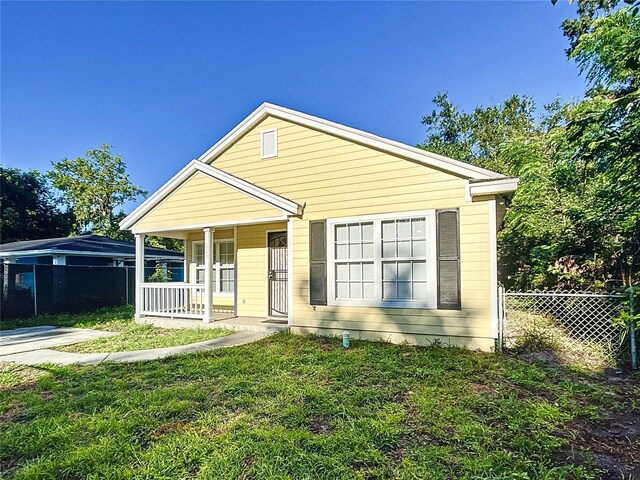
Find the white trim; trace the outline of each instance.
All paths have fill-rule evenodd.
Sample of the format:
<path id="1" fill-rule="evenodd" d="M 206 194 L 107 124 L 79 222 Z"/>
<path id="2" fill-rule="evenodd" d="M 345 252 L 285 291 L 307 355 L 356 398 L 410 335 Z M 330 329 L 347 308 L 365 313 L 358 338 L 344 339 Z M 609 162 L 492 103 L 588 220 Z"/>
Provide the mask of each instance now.
<path id="1" fill-rule="evenodd" d="M 277 128 L 272 128 L 270 129 L 263 130 L 260 132 L 261 150 L 261 159 L 273 158 L 278 156 L 278 133 Z M 269 155 L 265 155 L 264 150 L 264 135 L 268 133 L 275 133 L 275 138 L 274 147 L 275 149 L 273 154 Z"/>
<path id="2" fill-rule="evenodd" d="M 233 229 L 234 253 L 234 290 L 233 294 L 234 300 L 234 316 L 238 317 L 238 283 L 239 285 L 238 276 L 238 241 L 237 226 L 234 226 Z"/>
<path id="3" fill-rule="evenodd" d="M 491 320 L 491 329 L 493 338 L 498 338 L 499 329 L 498 306 L 498 289 L 497 266 L 497 232 L 498 228 L 497 223 L 496 200 L 494 199 L 487 202 L 489 209 L 489 233 L 490 277 Z"/>
<path id="4" fill-rule="evenodd" d="M 414 147 L 321 118 L 265 102 L 255 110 L 219 141 L 197 159 L 202 162 L 211 163 L 240 137 L 269 115 L 302 125 L 319 131 L 350 140 L 391 154 L 400 156 L 436 168 L 465 177 L 477 179 L 492 179 L 503 178 L 503 175 L 460 161 L 439 155 Z"/>
<path id="5" fill-rule="evenodd" d="M 437 287 L 436 229 L 436 213 L 434 209 L 430 210 L 391 213 L 376 215 L 367 215 L 355 217 L 348 217 L 327 219 L 327 306 L 356 306 L 390 308 L 404 308 L 437 309 Z M 382 300 L 382 272 L 381 229 L 375 226 L 380 226 L 383 220 L 395 220 L 416 217 L 426 217 L 426 251 L 428 299 L 424 301 L 407 300 L 388 301 Z M 336 299 L 335 284 L 335 266 L 336 262 L 334 249 L 335 241 L 335 225 L 345 223 L 374 221 L 374 282 L 375 300 L 352 300 Z"/>
<path id="6" fill-rule="evenodd" d="M 294 283 L 293 272 L 295 271 L 293 263 L 294 259 L 293 244 L 294 244 L 293 231 L 293 226 L 295 221 L 295 217 L 289 217 L 287 224 L 287 299 L 287 321 L 288 325 L 294 325 Z"/>
<path id="7" fill-rule="evenodd" d="M 241 225 L 249 225 L 267 223 L 273 223 L 286 221 L 287 215 L 282 216 L 257 218 L 224 222 L 205 223 L 182 225 L 171 227 L 161 227 L 165 230 L 160 230 L 156 227 L 148 229 L 139 230 L 134 228 L 132 230 L 133 233 L 146 234 L 153 232 L 161 234 L 165 231 L 194 230 L 210 227 L 222 228 L 223 227 L 229 227 Z"/>
<path id="8" fill-rule="evenodd" d="M 298 204 L 239 178 L 196 160 L 192 160 L 172 178 L 140 205 L 124 219 L 119 223 L 120 229 L 130 229 L 153 208 L 192 176 L 198 172 L 208 176 L 240 192 L 252 197 L 280 210 L 285 214 L 301 214 L 301 208 Z"/>
<path id="9" fill-rule="evenodd" d="M 499 179 L 486 181 L 472 181 L 467 180 L 465 187 L 465 195 L 467 201 L 472 201 L 473 197 L 477 196 L 502 194 L 514 192 L 518 187 L 519 179 L 515 177 L 508 177 Z"/>
<path id="10" fill-rule="evenodd" d="M 204 323 L 209 323 L 212 315 L 213 301 L 212 274 L 213 274 L 212 263 L 212 257 L 213 235 L 214 229 L 210 228 L 204 228 L 204 245 L 205 267 L 205 281 L 204 286 L 205 290 L 204 301 L 205 302 L 204 309 L 204 317 L 203 319 Z"/>

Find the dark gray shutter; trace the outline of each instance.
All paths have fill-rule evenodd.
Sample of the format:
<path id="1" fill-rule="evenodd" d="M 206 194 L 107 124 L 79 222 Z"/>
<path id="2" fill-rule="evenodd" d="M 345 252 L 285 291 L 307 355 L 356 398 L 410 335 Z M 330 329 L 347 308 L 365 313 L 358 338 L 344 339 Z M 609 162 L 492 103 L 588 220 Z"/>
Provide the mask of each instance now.
<path id="1" fill-rule="evenodd" d="M 455 210 L 439 210 L 436 212 L 437 218 L 437 245 L 438 309 L 461 309 L 460 276 L 460 250 L 458 209 Z"/>
<path id="2" fill-rule="evenodd" d="M 310 221 L 310 239 L 309 237 L 310 246 L 310 305 L 327 305 L 327 257 L 326 234 L 326 220 Z"/>

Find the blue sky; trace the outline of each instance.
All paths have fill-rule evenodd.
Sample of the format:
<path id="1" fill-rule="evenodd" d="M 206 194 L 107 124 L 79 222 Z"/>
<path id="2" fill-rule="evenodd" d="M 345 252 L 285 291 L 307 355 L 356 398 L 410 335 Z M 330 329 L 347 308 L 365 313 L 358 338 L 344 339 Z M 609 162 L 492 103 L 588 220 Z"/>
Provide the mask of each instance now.
<path id="1" fill-rule="evenodd" d="M 515 92 L 531 95 L 541 104 L 558 97 L 579 98 L 585 83 L 563 53 L 566 44 L 559 27 L 563 19 L 574 15 L 575 8 L 562 1 L 554 7 L 547 1 L 532 2 L 319 3 L 101 2 L 1 2 L 1 161 L 5 166 L 49 170 L 51 162 L 67 157 L 72 158 L 103 143 L 111 143 L 116 153 L 123 154 L 134 182 L 153 192 L 191 159 L 199 155 L 265 100 L 414 145 L 425 138 L 421 117 L 432 110 L 431 100 L 438 91 L 448 91 L 455 102 L 465 108 L 496 102 Z"/>

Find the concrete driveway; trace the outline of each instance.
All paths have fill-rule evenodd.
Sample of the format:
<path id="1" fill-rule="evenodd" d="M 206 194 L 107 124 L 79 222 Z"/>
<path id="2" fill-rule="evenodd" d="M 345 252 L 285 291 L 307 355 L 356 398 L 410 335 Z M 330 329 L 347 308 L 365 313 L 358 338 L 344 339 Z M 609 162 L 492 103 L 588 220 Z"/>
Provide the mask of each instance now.
<path id="1" fill-rule="evenodd" d="M 73 344 L 108 336 L 117 335 L 117 332 L 109 332 L 87 329 L 64 327 L 42 326 L 31 327 L 0 331 L 0 361 L 2 361 L 2 357 L 7 355 L 44 349 L 59 346 Z"/>

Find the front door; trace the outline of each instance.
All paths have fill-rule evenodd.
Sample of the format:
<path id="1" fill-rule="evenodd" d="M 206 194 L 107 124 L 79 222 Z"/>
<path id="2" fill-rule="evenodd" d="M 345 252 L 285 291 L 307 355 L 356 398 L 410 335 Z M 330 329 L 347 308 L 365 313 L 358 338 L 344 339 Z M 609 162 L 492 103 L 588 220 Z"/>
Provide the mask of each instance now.
<path id="1" fill-rule="evenodd" d="M 288 269 L 287 246 L 287 232 L 268 232 L 268 296 L 269 300 L 268 311 L 269 316 L 287 316 L 288 311 L 287 304 L 287 283 Z"/>

